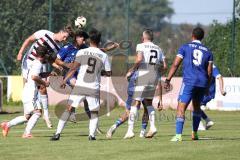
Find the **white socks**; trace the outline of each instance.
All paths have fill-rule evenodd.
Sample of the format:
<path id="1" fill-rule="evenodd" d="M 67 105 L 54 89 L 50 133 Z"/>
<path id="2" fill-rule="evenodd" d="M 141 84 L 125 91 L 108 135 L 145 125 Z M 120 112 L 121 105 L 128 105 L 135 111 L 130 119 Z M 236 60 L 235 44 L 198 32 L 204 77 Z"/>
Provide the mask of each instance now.
<path id="1" fill-rule="evenodd" d="M 41 115 L 41 113 L 37 112 L 33 114 L 29 120 L 25 129 L 25 134 L 30 134 L 31 132 L 31 131 L 36 124 Z"/>
<path id="2" fill-rule="evenodd" d="M 46 95 L 42 95 L 39 93 L 40 94 L 39 98 L 40 96 L 40 101 L 42 105 L 43 110 L 44 118 L 49 119 L 48 103 L 48 96 Z"/>
<path id="3" fill-rule="evenodd" d="M 137 111 L 138 111 L 137 107 L 133 106 L 131 106 L 131 108 L 128 120 L 128 132 L 133 132 L 134 124 L 135 119 L 137 115 Z"/>
<path id="4" fill-rule="evenodd" d="M 148 113 L 149 117 L 150 125 L 150 130 L 156 130 L 155 123 L 155 110 L 153 106 L 147 106 Z"/>
<path id="5" fill-rule="evenodd" d="M 98 114 L 96 113 L 91 113 L 91 117 L 89 123 L 89 136 L 95 137 L 95 133 L 98 126 Z"/>
<path id="6" fill-rule="evenodd" d="M 21 124 L 25 122 L 27 122 L 27 120 L 25 116 L 19 116 L 15 118 L 8 122 L 8 127 L 17 126 L 15 125 Z"/>
<path id="7" fill-rule="evenodd" d="M 62 115 L 58 123 L 56 134 L 61 134 L 61 133 L 64 128 L 67 121 L 70 116 L 71 113 L 69 111 L 65 110 Z"/>

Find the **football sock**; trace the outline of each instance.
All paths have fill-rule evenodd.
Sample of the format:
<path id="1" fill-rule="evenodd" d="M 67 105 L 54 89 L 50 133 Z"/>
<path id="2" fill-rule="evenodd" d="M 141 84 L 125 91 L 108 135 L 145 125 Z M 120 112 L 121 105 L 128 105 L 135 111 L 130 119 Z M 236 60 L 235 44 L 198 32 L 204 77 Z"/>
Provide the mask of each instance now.
<path id="1" fill-rule="evenodd" d="M 184 123 L 185 119 L 184 117 L 177 117 L 176 120 L 176 134 L 182 134 L 183 130 Z"/>
<path id="2" fill-rule="evenodd" d="M 208 117 L 204 111 L 202 109 L 201 112 L 202 115 L 201 115 L 204 120 L 206 120 Z"/>
<path id="3" fill-rule="evenodd" d="M 40 118 L 41 114 L 42 113 L 37 112 L 33 114 L 29 120 L 25 129 L 25 134 L 30 134 L 32 129 L 33 129 L 36 124 L 38 119 Z"/>
<path id="4" fill-rule="evenodd" d="M 95 137 L 95 133 L 98 126 L 98 114 L 96 113 L 91 113 L 91 117 L 89 123 L 89 136 Z"/>
<path id="5" fill-rule="evenodd" d="M 202 113 L 200 112 L 193 111 L 192 116 L 193 119 L 192 122 L 193 131 L 196 132 L 198 131 L 199 124 L 202 116 Z"/>
<path id="6" fill-rule="evenodd" d="M 9 121 L 7 125 L 9 126 L 7 127 L 17 126 L 15 125 L 21 124 L 25 122 L 27 122 L 27 120 L 25 116 L 19 116 L 15 118 L 10 121 Z"/>
<path id="7" fill-rule="evenodd" d="M 148 123 L 144 121 L 142 121 L 142 129 L 146 130 L 147 126 Z"/>
<path id="8" fill-rule="evenodd" d="M 153 129 L 157 128 L 155 126 L 155 110 L 153 106 L 147 106 L 148 114 L 149 115 L 150 129 L 151 129 L 155 128 Z"/>
<path id="9" fill-rule="evenodd" d="M 44 117 L 47 119 L 49 119 L 48 103 L 48 96 L 46 95 L 41 95 L 40 93 L 40 99 L 41 105 L 42 103 Z"/>
<path id="10" fill-rule="evenodd" d="M 123 125 L 123 120 L 122 122 L 121 118 L 120 118 L 115 122 L 116 128 L 120 126 L 122 123 Z"/>
<path id="11" fill-rule="evenodd" d="M 133 106 L 131 106 L 131 108 L 128 120 L 128 131 L 132 131 L 133 133 L 134 123 L 135 119 L 137 115 L 137 107 Z"/>
<path id="12" fill-rule="evenodd" d="M 59 120 L 57 128 L 56 134 L 61 134 L 62 130 L 63 130 L 67 121 L 70 116 L 70 114 L 73 112 L 70 112 L 66 110 L 65 110 L 62 115 L 60 119 Z"/>

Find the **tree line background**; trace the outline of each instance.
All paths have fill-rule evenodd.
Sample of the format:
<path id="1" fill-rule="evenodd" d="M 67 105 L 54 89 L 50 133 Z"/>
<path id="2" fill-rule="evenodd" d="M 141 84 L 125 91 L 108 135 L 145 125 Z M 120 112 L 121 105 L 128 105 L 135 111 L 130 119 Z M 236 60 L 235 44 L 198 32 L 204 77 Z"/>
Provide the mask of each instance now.
<path id="1" fill-rule="evenodd" d="M 87 25 L 85 29 L 87 31 L 92 27 L 99 29 L 103 36 L 102 45 L 109 41 L 114 41 L 119 42 L 123 40 L 131 40 L 132 46 L 127 50 L 118 50 L 129 57 L 117 59 L 115 62 L 113 59 L 113 66 L 117 69 L 122 69 L 123 74 L 126 70 L 128 65 L 121 64 L 131 62 L 131 55 L 134 55 L 136 43 L 140 43 L 140 39 L 143 29 L 148 28 L 153 29 L 155 37 L 154 42 L 163 48 L 169 66 L 171 65 L 178 48 L 182 44 L 191 40 L 191 31 L 195 26 L 191 24 L 171 24 L 168 19 L 175 13 L 168 0 L 129 0 L 129 7 L 126 0 L 113 1 L 111 0 L 67 0 L 52 0 L 52 16 L 51 27 L 49 25 L 49 14 L 50 0 L 0 0 L 0 7 L 0 75 L 21 75 L 20 62 L 16 62 L 16 56 L 24 40 L 36 31 L 42 29 L 51 29 L 51 31 L 56 32 L 62 28 L 67 24 L 73 24 L 74 20 L 77 16 L 82 15 L 87 18 Z M 210 26 L 205 26 L 198 24 L 204 28 L 206 32 L 206 37 L 203 42 L 206 45 L 211 49 L 214 55 L 214 62 L 220 69 L 221 73 L 225 76 L 240 76 L 240 27 L 239 12 L 240 14 L 239 0 L 237 0 L 236 16 L 235 51 L 233 56 L 231 51 L 232 43 L 232 20 L 225 24 L 221 24 L 215 21 Z M 176 75 L 181 76 L 180 70 Z M 113 54 L 117 54 L 116 50 Z"/>

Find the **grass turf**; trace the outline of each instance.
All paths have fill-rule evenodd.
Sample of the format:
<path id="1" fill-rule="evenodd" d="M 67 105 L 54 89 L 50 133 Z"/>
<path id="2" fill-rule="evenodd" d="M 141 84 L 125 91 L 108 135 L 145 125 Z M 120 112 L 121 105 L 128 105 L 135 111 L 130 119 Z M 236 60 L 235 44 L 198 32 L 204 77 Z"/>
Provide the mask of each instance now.
<path id="1" fill-rule="evenodd" d="M 161 158 L 165 160 L 167 159 L 202 160 L 214 159 L 218 160 L 233 159 L 239 159 L 240 155 L 240 112 L 231 112 L 207 111 L 207 114 L 214 120 L 215 124 L 209 131 L 199 131 L 200 141 L 191 141 L 191 116 L 188 110 L 184 129 L 183 142 L 177 143 L 171 142 L 169 141 L 174 134 L 175 130 L 175 121 L 174 119 L 175 111 L 168 110 L 157 113 L 157 123 L 158 133 L 153 139 L 142 139 L 138 137 L 140 130 L 141 123 L 139 119 L 135 126 L 135 138 L 128 140 L 123 140 L 123 137 L 127 129 L 127 123 L 126 123 L 119 127 L 111 140 L 106 139 L 104 135 L 97 135 L 97 141 L 88 141 L 88 121 L 81 121 L 76 124 L 69 122 L 65 128 L 61 137 L 60 141 L 54 142 L 48 141 L 53 134 L 55 132 L 58 120 L 54 115 L 51 109 L 52 121 L 55 127 L 52 129 L 48 129 L 42 119 L 37 124 L 33 131 L 34 139 L 22 139 L 21 136 L 24 130 L 25 125 L 20 125 L 12 128 L 7 138 L 0 137 L 0 160 L 33 160 L 82 160 L 80 159 L 89 160 L 93 159 L 100 160 L 110 159 L 114 160 L 118 159 L 139 160 L 151 159 L 152 160 Z M 114 109 L 109 117 L 103 115 L 100 119 L 100 128 L 106 132 L 124 110 L 122 109 Z M 0 121 L 9 120 L 23 113 L 13 113 L 11 114 L 4 114 L 0 115 Z M 20 111 L 22 107 L 8 107 L 9 112 Z"/>

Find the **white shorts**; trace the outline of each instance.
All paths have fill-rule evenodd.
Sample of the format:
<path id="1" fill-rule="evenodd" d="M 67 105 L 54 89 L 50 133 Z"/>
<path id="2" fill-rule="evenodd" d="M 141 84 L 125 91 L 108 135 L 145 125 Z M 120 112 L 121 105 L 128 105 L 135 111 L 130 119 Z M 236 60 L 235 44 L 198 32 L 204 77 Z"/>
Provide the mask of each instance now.
<path id="1" fill-rule="evenodd" d="M 92 111 L 99 111 L 100 107 L 100 99 L 96 97 L 87 96 L 83 95 L 70 95 L 68 101 L 68 105 L 70 105 L 75 108 L 78 107 L 81 102 L 86 99 L 88 103 L 89 110 Z"/>
<path id="2" fill-rule="evenodd" d="M 39 109 L 41 109 L 41 107 L 38 97 L 38 90 L 34 88 L 32 88 L 25 86 L 23 90 L 22 101 L 23 102 L 24 114 L 25 115 L 31 114 L 34 110 Z"/>

